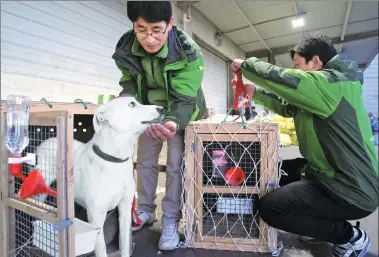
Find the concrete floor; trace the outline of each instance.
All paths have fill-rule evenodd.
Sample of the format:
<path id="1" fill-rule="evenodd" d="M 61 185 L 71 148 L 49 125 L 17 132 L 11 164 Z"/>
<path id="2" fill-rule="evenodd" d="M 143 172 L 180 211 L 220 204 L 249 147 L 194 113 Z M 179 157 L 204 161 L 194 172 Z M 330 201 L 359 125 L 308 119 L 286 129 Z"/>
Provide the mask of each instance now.
<path id="1" fill-rule="evenodd" d="M 192 249 L 178 249 L 168 252 L 159 251 L 157 247 L 160 235 L 161 227 L 160 219 L 162 212 L 160 203 L 165 191 L 164 190 L 165 173 L 161 172 L 160 175 L 157 192 L 157 201 L 158 207 L 157 211 L 158 215 L 158 220 L 155 224 L 133 234 L 135 246 L 133 254 L 133 257 L 213 257 L 267 257 L 272 255 L 270 254 L 253 253 L 241 252 L 219 251 Z M 281 232 L 279 235 L 279 240 L 283 242 L 285 249 L 304 249 L 310 251 L 314 257 L 326 257 L 330 255 L 331 249 L 331 245 L 327 244 L 311 245 L 300 242 L 297 236 L 287 233 Z M 375 213 L 365 219 L 361 220 L 361 227 L 367 231 L 370 235 L 372 240 L 372 245 L 369 252 L 365 257 L 378 257 L 378 210 Z"/>
<path id="2" fill-rule="evenodd" d="M 266 254 L 246 252 L 216 251 L 211 250 L 189 249 L 175 249 L 177 250 L 167 252 L 159 251 L 157 247 L 158 245 L 160 235 L 161 227 L 160 219 L 162 215 L 161 204 L 160 204 L 165 192 L 164 188 L 165 182 L 165 173 L 160 171 L 157 193 L 157 208 L 158 220 L 155 224 L 133 234 L 135 246 L 133 254 L 133 257 L 214 257 L 267 257 L 272 255 L 270 254 Z M 294 249 L 298 250 L 302 249 L 307 250 L 312 253 L 313 257 L 326 257 L 330 256 L 332 246 L 326 243 L 324 244 L 314 245 L 306 244 L 300 241 L 299 240 L 297 235 L 295 235 L 283 232 L 279 232 L 279 240 L 283 242 L 284 250 L 289 249 Z M 371 237 L 372 243 L 370 250 L 366 257 L 379 257 L 378 248 L 378 209 L 375 213 L 364 219 L 360 220 L 361 228 L 365 229 Z M 160 157 L 159 164 L 164 165 L 165 161 L 166 145 L 164 144 Z M 355 225 L 355 221 L 351 222 Z"/>

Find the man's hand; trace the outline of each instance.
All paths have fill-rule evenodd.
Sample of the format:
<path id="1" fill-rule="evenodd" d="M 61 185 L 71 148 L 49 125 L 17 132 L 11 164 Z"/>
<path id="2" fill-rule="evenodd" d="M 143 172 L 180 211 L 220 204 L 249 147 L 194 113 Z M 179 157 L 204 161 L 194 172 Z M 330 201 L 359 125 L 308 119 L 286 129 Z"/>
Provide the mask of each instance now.
<path id="1" fill-rule="evenodd" d="M 256 86 L 254 84 L 248 83 L 246 83 L 244 84 L 245 88 L 245 92 L 251 97 L 253 97 L 256 89 Z"/>
<path id="2" fill-rule="evenodd" d="M 231 70 L 234 72 L 238 72 L 237 71 L 241 70 L 242 63 L 245 61 L 241 59 L 236 59 L 232 62 L 231 66 Z"/>
<path id="3" fill-rule="evenodd" d="M 175 122 L 171 121 L 167 121 L 164 125 L 158 124 L 151 124 L 146 131 L 146 135 L 152 139 L 164 141 L 171 139 L 175 136 L 177 129 L 177 125 Z"/>

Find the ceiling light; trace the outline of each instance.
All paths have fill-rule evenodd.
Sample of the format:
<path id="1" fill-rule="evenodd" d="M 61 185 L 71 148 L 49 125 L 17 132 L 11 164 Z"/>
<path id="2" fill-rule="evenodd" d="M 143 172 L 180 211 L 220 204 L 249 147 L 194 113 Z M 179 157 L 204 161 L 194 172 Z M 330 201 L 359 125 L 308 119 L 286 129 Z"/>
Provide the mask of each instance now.
<path id="1" fill-rule="evenodd" d="M 304 20 L 303 18 L 299 18 L 297 19 L 296 19 L 292 21 L 292 25 L 294 28 L 303 27 L 304 25 Z"/>

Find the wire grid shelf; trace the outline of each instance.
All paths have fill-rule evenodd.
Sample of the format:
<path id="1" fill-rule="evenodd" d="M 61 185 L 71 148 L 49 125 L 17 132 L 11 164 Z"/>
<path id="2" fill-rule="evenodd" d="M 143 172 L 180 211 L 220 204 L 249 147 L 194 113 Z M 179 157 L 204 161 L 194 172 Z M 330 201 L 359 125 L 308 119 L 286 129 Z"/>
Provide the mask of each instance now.
<path id="1" fill-rule="evenodd" d="M 193 122 L 187 127 L 185 139 L 186 149 L 184 155 L 183 175 L 184 181 L 184 202 L 183 215 L 185 222 L 186 243 L 188 247 L 224 250 L 263 252 L 273 252 L 277 247 L 277 231 L 266 224 L 260 218 L 257 206 L 259 199 L 267 193 L 270 187 L 277 188 L 279 181 L 278 159 L 277 154 L 279 143 L 279 128 L 277 123 L 267 123 L 250 121 L 244 125 L 237 122 L 222 121 L 225 116 L 212 116 L 206 120 Z"/>

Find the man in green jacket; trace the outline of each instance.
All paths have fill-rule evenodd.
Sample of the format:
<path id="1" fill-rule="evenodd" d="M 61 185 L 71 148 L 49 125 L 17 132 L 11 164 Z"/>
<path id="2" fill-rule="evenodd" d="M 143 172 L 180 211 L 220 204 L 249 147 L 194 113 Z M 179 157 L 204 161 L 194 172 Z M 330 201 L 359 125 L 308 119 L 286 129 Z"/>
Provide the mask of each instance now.
<path id="1" fill-rule="evenodd" d="M 355 62 L 344 60 L 339 56 L 330 39 L 322 35 L 315 35 L 304 40 L 290 52 L 295 68 L 285 69 L 263 62 L 256 58 L 250 58 L 246 60 L 235 60 L 232 65 L 232 71 L 242 70 L 243 76 L 257 85 L 247 84 L 246 89 L 256 103 L 284 117 L 294 117 L 300 152 L 308 162 L 304 171 L 306 176 L 300 181 L 291 183 L 268 194 L 261 199 L 259 205 L 260 216 L 268 224 L 278 229 L 334 244 L 333 257 L 365 256 L 371 242 L 368 234 L 357 226 L 353 227 L 348 221 L 364 218 L 374 212 L 378 205 L 378 163 L 372 138 L 369 119 L 362 98 L 363 74 Z"/>
<path id="2" fill-rule="evenodd" d="M 143 221 L 139 227 L 133 227 L 133 231 L 141 229 L 145 224 L 154 222 L 156 217 L 155 212 L 156 207 L 155 201 L 159 170 L 158 161 L 163 142 L 167 140 L 168 150 L 166 168 L 167 172 L 166 181 L 166 193 L 162 201 L 163 215 L 162 219 L 163 229 L 159 244 L 160 250 L 170 250 L 175 249 L 179 242 L 178 225 L 181 214 L 182 175 L 181 175 L 182 155 L 184 151 L 184 130 L 190 121 L 207 117 L 207 110 L 201 86 L 204 69 L 204 60 L 200 48 L 188 35 L 173 24 L 172 9 L 170 1 L 127 1 L 127 16 L 133 24 L 133 29 L 125 33 L 118 42 L 113 57 L 122 74 L 120 81 L 122 89 L 121 95 L 128 95 L 133 96 L 143 104 L 161 106 L 165 108 L 165 116 L 162 124 L 154 124 L 149 127 L 144 135 L 139 138 L 137 157 L 137 189 L 139 218 Z"/>

